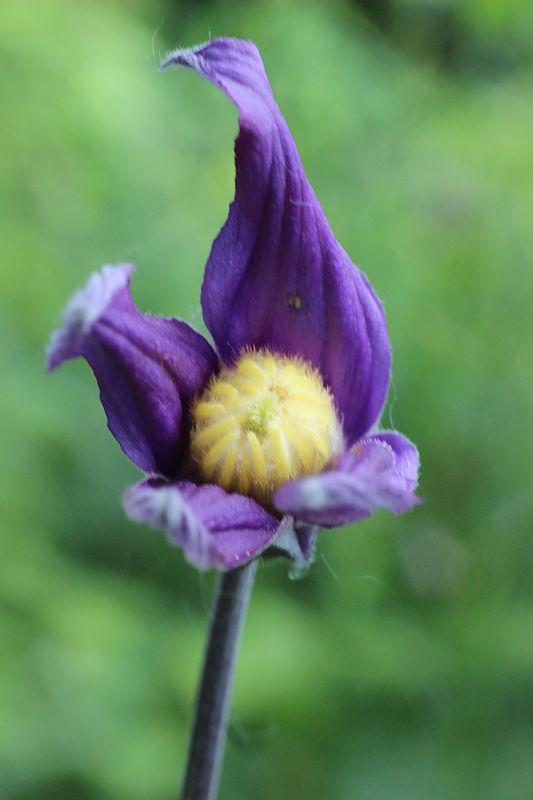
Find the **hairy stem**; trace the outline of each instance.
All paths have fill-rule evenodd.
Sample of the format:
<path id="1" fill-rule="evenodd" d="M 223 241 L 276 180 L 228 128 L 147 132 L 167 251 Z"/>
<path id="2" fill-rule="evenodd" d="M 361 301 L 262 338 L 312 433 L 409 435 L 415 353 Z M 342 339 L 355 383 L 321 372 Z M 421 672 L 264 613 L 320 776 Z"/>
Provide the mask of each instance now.
<path id="1" fill-rule="evenodd" d="M 257 559 L 242 567 L 221 574 L 213 604 L 210 627 L 201 680 L 199 685 L 186 769 L 181 796 L 181 800 L 215 800 L 217 795 L 226 738 L 233 682 L 233 674 L 243 625 L 257 568 Z"/>

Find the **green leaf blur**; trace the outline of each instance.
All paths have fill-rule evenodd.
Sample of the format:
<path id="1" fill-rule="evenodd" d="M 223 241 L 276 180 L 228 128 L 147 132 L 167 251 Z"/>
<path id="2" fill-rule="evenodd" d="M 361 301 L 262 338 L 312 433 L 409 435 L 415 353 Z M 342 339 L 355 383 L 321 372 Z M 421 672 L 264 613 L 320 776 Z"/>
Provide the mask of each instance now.
<path id="1" fill-rule="evenodd" d="M 287 562 L 268 563 L 260 573 L 243 641 L 220 800 L 302 798 L 309 800 L 526 800 L 533 784 L 533 615 L 532 362 L 533 222 L 533 16 L 531 3 L 500 0 L 363 2 L 201 2 L 3 0 L 0 11 L 0 364 L 0 796 L 9 800 L 166 800 L 177 795 L 214 576 L 197 574 L 158 534 L 124 520 L 120 494 L 139 476 L 107 431 L 94 380 L 84 363 L 72 363 L 47 378 L 43 370 L 44 345 L 68 296 L 102 263 L 134 260 L 133 293 L 140 308 L 183 318 L 202 329 L 199 294 L 204 263 L 233 193 L 233 144 L 237 113 L 216 90 L 192 74 L 156 71 L 160 53 L 218 35 L 252 37 L 260 48 L 276 97 L 291 127 L 306 169 L 339 240 L 371 279 L 385 305 L 394 355 L 393 381 L 384 420 L 409 436 L 421 448 L 424 506 L 397 519 L 383 513 L 352 528 L 321 534 L 317 561 L 303 580 L 291 580 Z"/>

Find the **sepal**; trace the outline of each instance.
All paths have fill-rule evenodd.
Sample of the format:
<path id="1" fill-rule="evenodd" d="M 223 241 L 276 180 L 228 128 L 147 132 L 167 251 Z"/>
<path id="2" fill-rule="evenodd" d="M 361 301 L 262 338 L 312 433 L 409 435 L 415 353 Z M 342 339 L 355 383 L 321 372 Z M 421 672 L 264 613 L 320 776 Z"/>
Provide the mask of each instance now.
<path id="1" fill-rule="evenodd" d="M 62 326 L 52 334 L 47 350 L 46 367 L 51 371 L 68 359 L 83 357 L 88 362 L 96 377 L 109 428 L 127 456 L 142 470 L 170 476 L 175 473 L 180 461 L 182 445 L 187 433 L 184 423 L 187 419 L 188 405 L 194 395 L 202 390 L 217 366 L 217 357 L 207 341 L 184 322 L 141 314 L 133 301 L 130 291 L 130 277 L 134 266 L 123 264 L 114 267 L 106 266 L 100 272 L 92 275 L 83 289 L 77 291 L 64 309 Z"/>

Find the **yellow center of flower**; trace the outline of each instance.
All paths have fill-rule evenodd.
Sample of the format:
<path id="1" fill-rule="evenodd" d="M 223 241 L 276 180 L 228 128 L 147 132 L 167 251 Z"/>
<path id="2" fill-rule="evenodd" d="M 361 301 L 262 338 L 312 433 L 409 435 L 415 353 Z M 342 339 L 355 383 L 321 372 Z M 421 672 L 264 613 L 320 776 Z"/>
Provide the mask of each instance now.
<path id="1" fill-rule="evenodd" d="M 275 491 L 289 480 L 319 472 L 331 458 L 342 450 L 342 433 L 331 395 L 324 385 L 318 372 L 299 359 L 284 357 L 262 350 L 245 352 L 233 367 L 225 369 L 213 379 L 192 407 L 191 453 L 204 478 L 228 490 L 248 495 L 267 505 Z"/>

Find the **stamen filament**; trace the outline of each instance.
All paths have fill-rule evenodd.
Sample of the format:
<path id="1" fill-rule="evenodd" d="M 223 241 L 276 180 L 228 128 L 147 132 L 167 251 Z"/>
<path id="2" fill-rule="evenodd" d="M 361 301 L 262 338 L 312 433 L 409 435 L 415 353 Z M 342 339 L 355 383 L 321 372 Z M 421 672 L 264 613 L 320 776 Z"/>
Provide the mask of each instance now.
<path id="1" fill-rule="evenodd" d="M 255 433 L 251 431 L 248 431 L 247 438 L 252 458 L 255 479 L 260 483 L 264 483 L 267 477 L 265 456 L 263 450 Z"/>
<path id="2" fill-rule="evenodd" d="M 204 468 L 208 469 L 216 465 L 229 446 L 236 443 L 240 437 L 240 433 L 237 428 L 233 428 L 210 449 L 204 457 L 202 464 Z"/>

